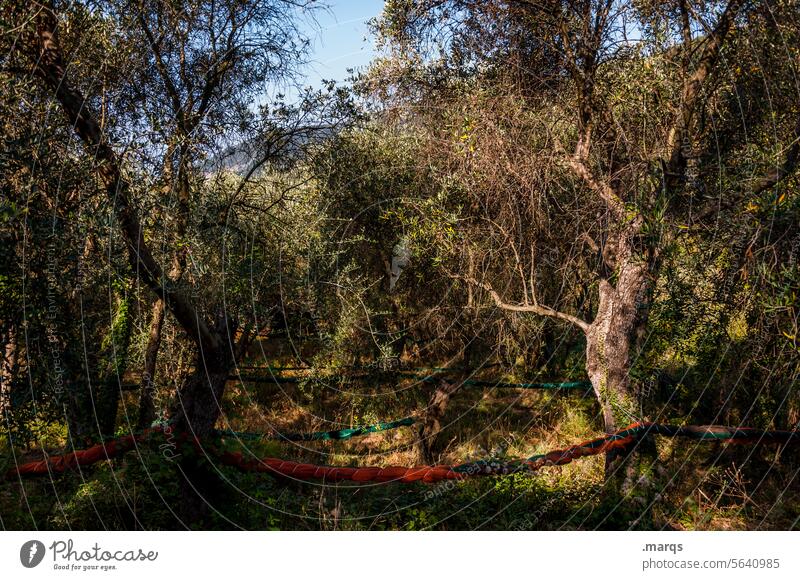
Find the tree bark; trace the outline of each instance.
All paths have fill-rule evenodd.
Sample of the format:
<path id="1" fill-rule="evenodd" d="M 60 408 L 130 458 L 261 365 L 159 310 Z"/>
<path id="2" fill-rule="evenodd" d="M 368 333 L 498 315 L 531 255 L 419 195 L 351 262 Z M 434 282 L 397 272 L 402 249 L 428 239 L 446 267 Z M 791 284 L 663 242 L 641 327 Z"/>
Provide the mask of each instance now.
<path id="1" fill-rule="evenodd" d="M 104 360 L 104 366 L 98 379 L 98 386 L 95 406 L 96 420 L 100 435 L 104 437 L 114 435 L 121 392 L 121 378 L 127 368 L 128 354 L 133 325 L 131 310 L 133 301 L 129 294 L 120 296 L 120 308 L 113 318 L 108 338 L 109 342 Z"/>
<path id="2" fill-rule="evenodd" d="M 451 397 L 461 386 L 461 381 L 451 382 L 442 380 L 429 401 L 419 430 L 418 451 L 419 460 L 424 464 L 431 465 L 436 463 L 437 458 L 434 452 L 437 437 L 441 430 L 441 422 Z"/>
<path id="3" fill-rule="evenodd" d="M 606 278 L 600 279 L 598 312 L 587 331 L 586 370 L 602 410 L 605 432 L 611 433 L 637 420 L 641 406 L 638 393 L 631 386 L 630 375 L 633 352 L 637 344 L 637 332 L 643 320 L 640 306 L 645 302 L 648 291 L 650 265 L 633 252 L 632 236 L 630 232 L 617 237 L 615 266 L 618 275 L 615 283 Z M 605 477 L 610 491 L 639 501 L 646 505 L 651 484 L 647 475 L 655 450 L 652 440 L 639 440 L 633 449 L 606 454 Z"/>
<path id="4" fill-rule="evenodd" d="M 636 299 L 642 289 L 644 267 L 631 267 L 627 275 L 621 276 L 615 288 L 607 279 L 600 280 L 598 312 L 586 335 L 587 339 L 586 368 L 596 396 L 602 407 L 606 432 L 611 433 L 630 420 L 637 408 L 635 397 L 630 385 L 630 351 L 634 339 L 632 335 L 636 321 Z"/>
<path id="5" fill-rule="evenodd" d="M 224 313 L 219 313 L 215 331 L 228 339 L 222 342 L 222 346 L 212 352 L 198 351 L 194 371 L 187 376 L 178 392 L 170 414 L 173 429 L 188 436 L 187 442 L 190 446 L 206 439 L 212 434 L 220 414 L 225 385 L 235 365 L 236 356 L 243 351 L 245 336 L 239 345 L 233 345 L 236 332 L 236 324 L 228 319 Z M 197 452 L 191 447 L 187 447 L 179 463 L 182 476 L 179 486 L 181 498 L 179 508 L 180 515 L 184 522 L 200 523 L 207 518 L 210 506 L 223 502 L 225 485 L 219 475 L 204 459 L 202 448 Z"/>
<path id="6" fill-rule="evenodd" d="M 252 331 L 248 329 L 242 332 L 238 344 L 235 339 L 239 324 L 229 317 L 224 310 L 220 309 L 217 314 L 213 332 L 220 337 L 219 347 L 207 351 L 199 350 L 197 356 L 194 370 L 185 379 L 172 406 L 170 414 L 175 430 L 188 432 L 191 437 L 202 438 L 211 434 L 220 415 L 222 398 L 224 387 L 235 365 L 235 362 L 245 348 Z"/>
<path id="7" fill-rule="evenodd" d="M 14 326 L 12 324 L 4 334 L 3 339 L 3 354 L 2 363 L 0 366 L 0 421 L 4 421 L 6 414 L 11 411 L 11 389 L 17 366 L 17 339 Z"/>
<path id="8" fill-rule="evenodd" d="M 156 297 L 152 311 L 150 328 L 144 358 L 144 365 L 141 380 L 140 400 L 138 413 L 137 428 L 142 429 L 149 427 L 155 419 L 155 404 L 154 400 L 155 388 L 155 376 L 158 353 L 160 348 L 161 338 L 165 315 L 164 301 Z"/>

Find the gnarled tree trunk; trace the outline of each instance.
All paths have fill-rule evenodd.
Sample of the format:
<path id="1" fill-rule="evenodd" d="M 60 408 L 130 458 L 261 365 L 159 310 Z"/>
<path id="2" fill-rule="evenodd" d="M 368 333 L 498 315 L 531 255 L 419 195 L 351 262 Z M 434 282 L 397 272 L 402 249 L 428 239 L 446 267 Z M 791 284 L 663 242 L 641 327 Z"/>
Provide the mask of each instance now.
<path id="1" fill-rule="evenodd" d="M 611 433 L 632 420 L 638 408 L 638 402 L 630 384 L 631 349 L 635 341 L 634 332 L 637 321 L 637 297 L 643 289 L 644 279 L 644 267 L 637 266 L 622 274 L 616 286 L 606 279 L 600 280 L 598 313 L 587 331 L 586 369 L 596 396 L 602 407 L 606 433 Z"/>
<path id="2" fill-rule="evenodd" d="M 603 414 L 605 432 L 611 433 L 637 420 L 641 407 L 638 394 L 631 386 L 630 373 L 635 349 L 637 345 L 637 331 L 643 321 L 641 308 L 648 292 L 649 264 L 633 252 L 630 238 L 618 238 L 617 253 L 615 264 L 618 275 L 615 283 L 605 278 L 600 280 L 598 309 L 595 318 L 587 330 L 586 369 Z M 605 478 L 613 490 L 626 494 L 641 495 L 640 491 L 650 486 L 647 474 L 654 450 L 652 442 L 641 439 L 637 442 L 635 447 L 624 452 L 606 454 Z"/>

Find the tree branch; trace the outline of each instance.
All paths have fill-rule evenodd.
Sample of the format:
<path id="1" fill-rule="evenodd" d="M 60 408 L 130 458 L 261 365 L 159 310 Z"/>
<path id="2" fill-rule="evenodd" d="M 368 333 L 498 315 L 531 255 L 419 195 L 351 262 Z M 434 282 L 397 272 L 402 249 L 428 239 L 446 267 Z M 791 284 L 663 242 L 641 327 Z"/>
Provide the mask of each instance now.
<path id="1" fill-rule="evenodd" d="M 577 176 L 581 178 L 590 189 L 599 195 L 602 200 L 606 202 L 607 206 L 618 219 L 622 219 L 625 215 L 625 205 L 622 200 L 608 183 L 596 179 L 590 170 L 583 161 L 576 156 L 570 156 L 565 160 L 566 165 L 572 169 Z"/>
<path id="2" fill-rule="evenodd" d="M 765 176 L 758 180 L 752 190 L 753 195 L 757 195 L 771 188 L 795 171 L 800 160 L 800 115 L 794 131 L 794 138 L 789 147 L 782 163 L 771 169 Z"/>
<path id="3" fill-rule="evenodd" d="M 35 73 L 53 93 L 73 129 L 99 163 L 97 171 L 112 204 L 127 248 L 132 269 L 140 275 L 155 294 L 164 299 L 167 306 L 186 332 L 207 352 L 212 352 L 219 347 L 219 339 L 208 327 L 198 312 L 184 295 L 162 283 L 165 278 L 163 271 L 153 256 L 144 239 L 142 227 L 130 198 L 129 184 L 122 174 L 121 163 L 116 153 L 105 139 L 97 121 L 86 107 L 86 100 L 80 92 L 72 88 L 67 80 L 56 35 L 57 20 L 53 9 L 49 7 L 40 13 L 37 24 L 38 54 L 34 55 Z"/>
<path id="4" fill-rule="evenodd" d="M 669 154 L 669 160 L 667 164 L 667 175 L 673 178 L 681 174 L 685 159 L 683 152 L 683 139 L 691 124 L 696 110 L 697 101 L 703 85 L 711 71 L 717 62 L 725 39 L 744 0 L 730 0 L 716 26 L 705 39 L 705 44 L 694 72 L 685 80 L 680 109 L 673 125 L 668 133 L 667 144 L 667 150 Z"/>
<path id="5" fill-rule="evenodd" d="M 587 322 L 575 316 L 561 312 L 546 306 L 529 304 L 525 305 L 512 304 L 505 302 L 490 284 L 478 280 L 469 276 L 455 276 L 458 278 L 483 289 L 488 292 L 498 308 L 508 311 L 516 312 L 531 313 L 550 318 L 569 322 L 579 328 L 584 332 L 588 331 L 590 324 Z"/>
<path id="6" fill-rule="evenodd" d="M 145 9 L 143 5 L 140 5 L 138 18 L 141 27 L 147 39 L 156 64 L 156 68 L 164 83 L 166 91 L 173 105 L 173 111 L 176 117 L 179 126 L 183 124 L 183 108 L 181 103 L 179 94 L 170 76 L 157 43 L 147 23 L 145 16 Z"/>

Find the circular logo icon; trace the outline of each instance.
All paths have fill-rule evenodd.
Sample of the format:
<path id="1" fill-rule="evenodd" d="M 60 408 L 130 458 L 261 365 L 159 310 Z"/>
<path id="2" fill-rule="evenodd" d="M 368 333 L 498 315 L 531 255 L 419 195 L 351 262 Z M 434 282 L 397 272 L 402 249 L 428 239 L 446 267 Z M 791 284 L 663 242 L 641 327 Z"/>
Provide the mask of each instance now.
<path id="1" fill-rule="evenodd" d="M 43 543 L 37 540 L 30 540 L 23 544 L 20 550 L 20 560 L 23 566 L 27 568 L 33 568 L 40 564 L 45 555 L 45 547 Z"/>

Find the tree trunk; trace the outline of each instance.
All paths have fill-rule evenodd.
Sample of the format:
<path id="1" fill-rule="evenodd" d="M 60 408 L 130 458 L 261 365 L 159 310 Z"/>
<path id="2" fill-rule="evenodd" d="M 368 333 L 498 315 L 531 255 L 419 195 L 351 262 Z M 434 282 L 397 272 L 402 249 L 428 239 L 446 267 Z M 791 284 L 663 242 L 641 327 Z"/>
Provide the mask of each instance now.
<path id="1" fill-rule="evenodd" d="M 163 298 L 158 296 L 154 303 L 151 318 L 151 323 L 145 352 L 144 365 L 141 378 L 139 411 L 137 426 L 140 430 L 149 427 L 155 419 L 155 407 L 154 403 L 155 377 L 158 354 L 160 347 L 165 314 L 165 306 Z M 177 178 L 172 166 L 176 147 L 169 145 L 163 161 L 163 182 L 162 193 L 166 198 L 176 185 L 178 192 L 179 209 L 176 221 L 176 236 L 179 241 L 185 237 L 188 220 L 190 187 L 186 165 L 187 148 L 185 144 L 179 148 Z M 182 278 L 186 265 L 186 246 L 184 245 L 175 250 L 172 261 L 172 267 L 168 275 L 170 282 L 177 282 Z M 184 136 L 180 133 L 178 137 L 183 140 Z"/>
<path id="2" fill-rule="evenodd" d="M 622 425 L 631 422 L 637 408 L 635 398 L 630 385 L 630 351 L 633 338 L 632 333 L 635 323 L 636 310 L 635 303 L 640 283 L 623 284 L 622 280 L 614 287 L 606 280 L 601 280 L 599 290 L 600 300 L 597 314 L 587 333 L 587 352 L 586 356 L 587 372 L 590 379 L 596 396 L 602 408 L 606 433 L 614 432 Z"/>
<path id="3" fill-rule="evenodd" d="M 222 392 L 235 357 L 231 342 L 236 330 L 225 315 L 219 316 L 216 327 L 212 329 L 190 296 L 184 295 L 173 283 L 167 282 L 163 271 L 146 241 L 144 230 L 138 216 L 138 207 L 133 204 L 130 183 L 123 174 L 121 160 L 108 142 L 98 121 L 87 107 L 87 99 L 69 84 L 57 36 L 57 18 L 53 9 L 46 6 L 36 15 L 36 33 L 35 44 L 29 48 L 34 51 L 36 75 L 42 80 L 60 104 L 69 124 L 87 147 L 96 163 L 97 175 L 113 207 L 118 226 L 126 247 L 131 268 L 158 298 L 162 300 L 176 320 L 196 344 L 198 355 L 195 371 L 187 380 L 180 391 L 173 412 L 177 432 L 186 431 L 191 436 L 198 438 L 210 435 L 219 414 Z M 185 516 L 195 522 L 202 509 L 202 486 L 192 485 L 192 480 L 186 480 L 183 495 L 187 502 Z M 181 214 L 188 207 L 182 191 L 181 198 Z M 198 489 L 199 493 L 186 493 L 187 489 Z"/>
<path id="4" fill-rule="evenodd" d="M 432 465 L 436 463 L 437 458 L 434 452 L 436 439 L 441 430 L 441 422 L 451 397 L 461 385 L 462 381 L 452 382 L 443 379 L 428 403 L 419 433 L 418 448 L 419 459 L 423 464 Z"/>
<path id="5" fill-rule="evenodd" d="M 144 366 L 141 378 L 141 385 L 139 409 L 137 424 L 137 429 L 143 429 L 149 427 L 155 419 L 155 410 L 154 397 L 155 385 L 154 381 L 158 354 L 160 346 L 165 314 L 164 301 L 157 297 L 153 307 L 149 335 L 144 357 Z"/>
<path id="6" fill-rule="evenodd" d="M 224 347 L 217 352 L 198 356 L 195 370 L 185 379 L 181 388 L 178 392 L 171 416 L 174 421 L 175 429 L 180 432 L 187 432 L 190 437 L 201 439 L 211 435 L 221 411 L 221 401 L 225 385 L 234 365 L 233 359 L 229 352 L 226 356 Z"/>
<path id="7" fill-rule="evenodd" d="M 198 523 L 203 521 L 208 514 L 209 506 L 222 502 L 225 486 L 216 471 L 207 464 L 202 448 L 198 453 L 194 446 L 195 442 L 201 445 L 213 432 L 220 414 L 224 389 L 241 348 L 235 345 L 236 324 L 230 321 L 225 314 L 220 313 L 213 331 L 219 338 L 217 348 L 207 350 L 199 349 L 193 372 L 187 376 L 178 392 L 171 411 L 172 427 L 176 433 L 186 434 L 188 447 L 181 454 L 180 467 L 183 478 L 180 483 L 181 501 L 179 509 L 182 520 L 187 523 Z"/>
<path id="8" fill-rule="evenodd" d="M 0 421 L 5 422 L 6 413 L 10 413 L 11 409 L 11 389 L 17 366 L 17 340 L 15 330 L 13 326 L 9 326 L 3 338 L 3 357 L 0 366 Z"/>
<path id="9" fill-rule="evenodd" d="M 98 396 L 98 402 L 96 406 L 96 410 L 99 433 L 101 437 L 109 437 L 113 436 L 116 430 L 116 423 L 121 393 L 121 383 L 119 377 L 115 372 L 108 375 L 101 384 L 101 390 Z"/>
<path id="10" fill-rule="evenodd" d="M 132 294 L 120 296 L 120 304 L 112 322 L 108 338 L 109 342 L 103 368 L 97 382 L 98 388 L 95 410 L 99 432 L 102 437 L 114 435 L 119 404 L 121 393 L 121 378 L 127 368 L 128 354 L 133 325 L 133 319 L 131 311 L 133 303 Z"/>
<path id="11" fill-rule="evenodd" d="M 243 332 L 239 344 L 236 344 L 237 323 L 228 317 L 224 310 L 219 310 L 215 323 L 211 330 L 217 338 L 216 345 L 212 348 L 199 348 L 194 371 L 187 376 L 178 392 L 171 413 L 175 430 L 188 432 L 192 437 L 201 438 L 209 436 L 212 432 L 221 411 L 221 403 L 225 385 L 234 367 L 236 359 L 243 349 L 248 331 Z"/>
<path id="12" fill-rule="evenodd" d="M 587 372 L 603 413 L 605 432 L 610 433 L 638 420 L 640 407 L 638 395 L 631 386 L 630 377 L 632 353 L 637 341 L 637 330 L 640 323 L 639 304 L 647 290 L 647 264 L 632 258 L 630 252 L 624 252 L 625 258 L 617 263 L 619 275 L 615 286 L 607 279 L 600 280 L 598 312 L 587 332 L 587 352 L 586 356 Z M 651 441 L 640 440 L 632 450 L 607 454 L 605 468 L 606 478 L 610 491 L 641 499 L 645 494 L 640 493 L 650 487 L 648 472 L 654 449 Z"/>

